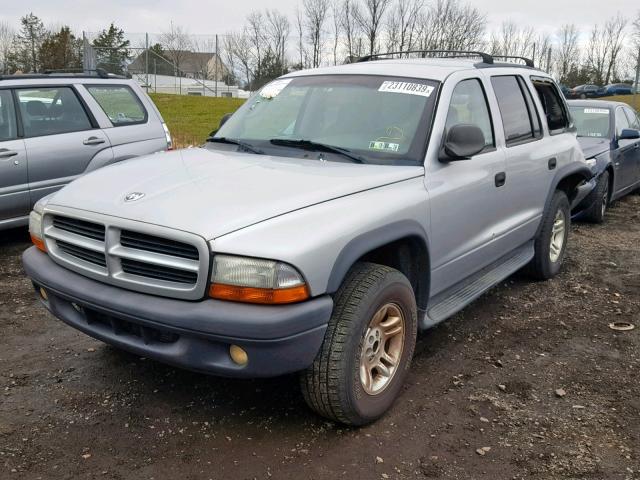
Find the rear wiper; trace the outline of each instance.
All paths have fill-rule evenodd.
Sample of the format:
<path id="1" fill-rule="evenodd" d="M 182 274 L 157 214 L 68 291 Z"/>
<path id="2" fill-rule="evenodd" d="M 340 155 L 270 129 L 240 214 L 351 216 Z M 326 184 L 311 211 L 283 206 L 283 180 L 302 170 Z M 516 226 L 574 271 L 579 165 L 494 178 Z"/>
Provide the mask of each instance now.
<path id="1" fill-rule="evenodd" d="M 237 139 L 230 138 L 226 137 L 214 137 L 212 136 L 207 138 L 206 142 L 231 144 L 236 145 L 247 151 L 258 154 L 263 154 L 264 152 L 256 147 L 250 144 Z"/>
<path id="2" fill-rule="evenodd" d="M 289 139 L 275 138 L 270 140 L 270 144 L 308 150 L 322 151 L 341 155 L 346 157 L 357 163 L 365 163 L 364 159 L 360 156 L 353 153 L 349 150 L 344 148 L 308 140 L 300 139 Z"/>

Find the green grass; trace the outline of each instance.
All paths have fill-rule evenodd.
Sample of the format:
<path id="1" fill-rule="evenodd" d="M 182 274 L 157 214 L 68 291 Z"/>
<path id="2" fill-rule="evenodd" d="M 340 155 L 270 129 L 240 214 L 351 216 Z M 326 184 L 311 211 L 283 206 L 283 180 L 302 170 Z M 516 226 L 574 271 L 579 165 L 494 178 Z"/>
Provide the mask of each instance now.
<path id="1" fill-rule="evenodd" d="M 635 95 L 622 95 L 607 97 L 603 97 L 600 99 L 605 100 L 621 102 L 626 103 L 631 106 L 637 110 L 640 110 L 640 93 Z M 634 97 L 635 99 L 635 105 L 634 102 Z"/>
<path id="2" fill-rule="evenodd" d="M 182 147 L 202 144 L 211 131 L 217 128 L 221 117 L 227 113 L 233 112 L 242 105 L 245 99 L 229 98 L 221 98 L 165 94 L 149 94 L 160 111 L 171 132 L 176 147 Z"/>

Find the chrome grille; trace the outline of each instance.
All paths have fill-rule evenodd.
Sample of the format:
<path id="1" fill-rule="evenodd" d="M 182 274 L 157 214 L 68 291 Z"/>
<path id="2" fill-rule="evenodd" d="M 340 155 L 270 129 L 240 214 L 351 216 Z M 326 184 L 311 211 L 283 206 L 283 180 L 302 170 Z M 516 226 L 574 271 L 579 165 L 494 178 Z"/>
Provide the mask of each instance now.
<path id="1" fill-rule="evenodd" d="M 209 253 L 207 242 L 199 236 L 158 226 L 96 214 L 74 216 L 75 212 L 65 208 L 60 207 L 45 212 L 43 219 L 43 231 L 48 252 L 53 259 L 74 271 L 107 283 L 146 293 L 195 300 L 203 297 L 208 283 Z"/>

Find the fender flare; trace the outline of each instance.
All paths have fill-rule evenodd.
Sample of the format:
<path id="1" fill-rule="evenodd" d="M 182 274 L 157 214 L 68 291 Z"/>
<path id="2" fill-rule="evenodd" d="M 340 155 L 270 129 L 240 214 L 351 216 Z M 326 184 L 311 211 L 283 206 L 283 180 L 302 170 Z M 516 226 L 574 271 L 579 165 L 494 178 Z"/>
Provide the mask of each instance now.
<path id="1" fill-rule="evenodd" d="M 429 245 L 427 235 L 422 225 L 416 221 L 412 220 L 403 220 L 394 222 L 358 235 L 349 241 L 342 249 L 336 258 L 328 279 L 327 284 L 326 293 L 333 293 L 337 291 L 351 267 L 364 255 L 376 249 L 389 243 L 409 237 L 418 239 L 423 244 L 427 257 L 427 269 L 430 263 L 429 256 Z"/>

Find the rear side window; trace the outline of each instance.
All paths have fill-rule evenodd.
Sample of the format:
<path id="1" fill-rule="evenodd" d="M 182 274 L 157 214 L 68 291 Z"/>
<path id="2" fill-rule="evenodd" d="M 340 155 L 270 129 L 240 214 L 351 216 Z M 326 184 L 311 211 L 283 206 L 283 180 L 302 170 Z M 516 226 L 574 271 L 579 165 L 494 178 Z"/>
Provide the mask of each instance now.
<path id="1" fill-rule="evenodd" d="M 561 133 L 570 126 L 569 116 L 564 103 L 562 99 L 561 94 L 557 88 L 551 81 L 531 78 L 544 111 L 550 134 Z"/>
<path id="2" fill-rule="evenodd" d="M 499 76 L 490 78 L 497 98 L 502 120 L 507 146 L 510 146 L 528 141 L 534 139 L 535 135 L 526 101 L 519 83 L 516 76 Z"/>
<path id="3" fill-rule="evenodd" d="M 92 124 L 85 110 L 73 90 L 69 87 L 46 88 L 18 89 L 17 92 L 20 114 L 24 130 L 25 137 L 33 137 L 67 133 L 92 129 Z"/>
<path id="4" fill-rule="evenodd" d="M 0 142 L 17 138 L 16 116 L 11 91 L 9 90 L 0 90 Z"/>
<path id="5" fill-rule="evenodd" d="M 472 124 L 480 128 L 484 134 L 486 147 L 492 147 L 495 145 L 493 131 L 489 109 L 483 87 L 478 79 L 464 80 L 457 84 L 453 92 L 447 116 L 446 125 L 447 130 L 457 124 Z"/>
<path id="6" fill-rule="evenodd" d="M 122 85 L 88 85 L 86 88 L 108 117 L 114 126 L 121 126 L 134 124 L 145 123 L 147 119 L 147 113 L 140 101 L 133 91 L 128 86 Z"/>
<path id="7" fill-rule="evenodd" d="M 534 137 L 538 138 L 542 136 L 542 132 L 540 120 L 538 112 L 529 89 L 525 82 L 521 77 L 517 77 L 518 82 L 524 95 L 527 106 L 534 135 Z"/>

